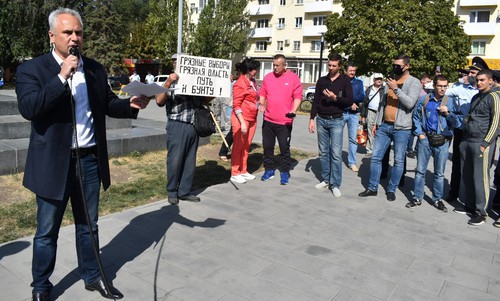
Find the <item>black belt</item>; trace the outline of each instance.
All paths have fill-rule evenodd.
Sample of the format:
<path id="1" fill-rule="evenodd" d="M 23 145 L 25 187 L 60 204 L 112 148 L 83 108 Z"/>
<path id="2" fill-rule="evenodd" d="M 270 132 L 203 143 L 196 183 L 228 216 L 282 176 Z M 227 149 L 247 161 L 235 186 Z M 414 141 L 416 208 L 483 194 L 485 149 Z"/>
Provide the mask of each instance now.
<path id="1" fill-rule="evenodd" d="M 96 155 L 97 153 L 97 146 L 94 145 L 94 146 L 86 148 L 84 148 L 72 149 L 71 152 L 72 158 L 76 158 L 78 157 L 82 158 L 89 155 L 93 154 Z"/>
<path id="2" fill-rule="evenodd" d="M 318 114 L 319 117 L 325 119 L 336 119 L 341 118 L 343 117 L 343 113 L 339 113 L 331 115 L 326 115 Z"/>
<path id="3" fill-rule="evenodd" d="M 368 109 L 368 110 L 376 113 L 378 111 L 373 109 Z"/>
<path id="4" fill-rule="evenodd" d="M 389 125 L 394 125 L 394 122 L 384 121 L 382 122 L 385 123 Z"/>

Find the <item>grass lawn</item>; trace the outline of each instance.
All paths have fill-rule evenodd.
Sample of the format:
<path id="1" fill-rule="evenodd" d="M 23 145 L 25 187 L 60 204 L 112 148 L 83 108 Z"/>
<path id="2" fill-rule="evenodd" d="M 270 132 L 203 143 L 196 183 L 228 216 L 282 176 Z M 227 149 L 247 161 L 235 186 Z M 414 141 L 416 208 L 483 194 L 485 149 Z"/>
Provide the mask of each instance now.
<path id="1" fill-rule="evenodd" d="M 100 212 L 101 216 L 125 210 L 125 209 L 161 200 L 166 198 L 165 186 L 166 182 L 166 151 L 160 151 L 144 153 L 132 153 L 127 156 L 110 158 L 111 186 L 107 191 L 101 192 L 100 205 Z M 6 242 L 22 237 L 34 234 L 36 227 L 36 206 L 33 194 L 22 186 L 22 174 L 0 176 L 0 234 L 0 243 Z M 194 192 L 195 190 L 227 182 L 230 177 L 231 163 L 219 160 L 218 152 L 222 141 L 220 137 L 213 135 L 209 144 L 199 147 L 197 157 L 197 167 L 193 187 Z M 248 162 L 248 168 L 251 173 L 262 171 L 262 147 L 256 144 L 252 144 Z M 297 161 L 317 155 L 302 151 L 292 150 L 292 157 Z M 69 203 L 62 225 L 68 225 L 74 223 Z"/>

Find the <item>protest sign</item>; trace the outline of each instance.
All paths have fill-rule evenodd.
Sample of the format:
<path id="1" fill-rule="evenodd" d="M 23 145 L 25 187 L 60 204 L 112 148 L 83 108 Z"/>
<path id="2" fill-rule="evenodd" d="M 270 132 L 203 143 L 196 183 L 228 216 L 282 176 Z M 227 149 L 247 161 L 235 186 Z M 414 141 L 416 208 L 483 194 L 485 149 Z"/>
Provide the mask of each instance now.
<path id="1" fill-rule="evenodd" d="M 176 72 L 180 77 L 176 86 L 176 94 L 193 95 L 202 96 L 221 97 L 230 98 L 231 86 L 230 79 L 232 64 L 230 60 L 202 57 L 191 56 L 182 54 L 178 57 L 177 61 Z"/>

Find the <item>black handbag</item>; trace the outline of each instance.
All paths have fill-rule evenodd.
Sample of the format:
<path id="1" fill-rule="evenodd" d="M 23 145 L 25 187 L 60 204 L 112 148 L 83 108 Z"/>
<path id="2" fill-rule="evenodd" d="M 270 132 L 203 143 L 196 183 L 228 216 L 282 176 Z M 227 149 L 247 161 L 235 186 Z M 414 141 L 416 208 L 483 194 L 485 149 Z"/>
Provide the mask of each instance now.
<path id="1" fill-rule="evenodd" d="M 206 137 L 216 133 L 216 129 L 214 121 L 210 110 L 204 106 L 199 106 L 201 107 L 196 108 L 194 112 L 194 118 L 193 125 L 195 129 L 198 136 L 202 137 Z"/>

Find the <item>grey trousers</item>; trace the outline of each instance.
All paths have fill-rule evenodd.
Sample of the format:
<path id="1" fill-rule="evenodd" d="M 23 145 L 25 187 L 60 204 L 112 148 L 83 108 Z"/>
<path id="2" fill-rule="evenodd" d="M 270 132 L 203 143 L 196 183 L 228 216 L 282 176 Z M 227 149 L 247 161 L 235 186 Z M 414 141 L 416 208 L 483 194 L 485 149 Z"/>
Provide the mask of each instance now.
<path id="1" fill-rule="evenodd" d="M 481 142 L 474 142 L 462 141 L 459 146 L 462 171 L 460 190 L 460 199 L 468 209 L 474 210 L 476 214 L 483 216 L 487 216 L 486 210 L 488 206 L 489 195 L 490 191 L 490 167 L 491 159 L 493 155 L 495 147 L 495 143 L 491 144 L 482 154 L 480 148 Z"/>

